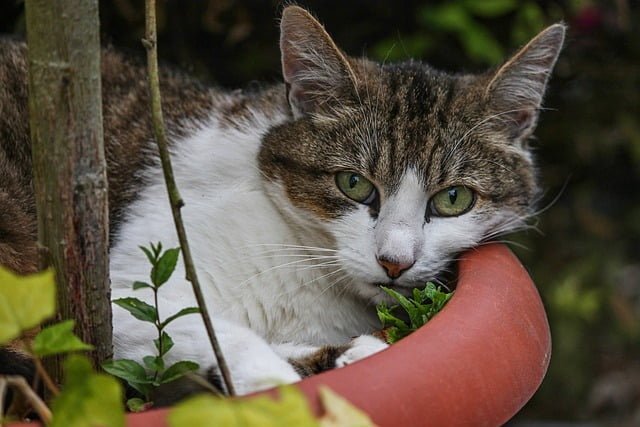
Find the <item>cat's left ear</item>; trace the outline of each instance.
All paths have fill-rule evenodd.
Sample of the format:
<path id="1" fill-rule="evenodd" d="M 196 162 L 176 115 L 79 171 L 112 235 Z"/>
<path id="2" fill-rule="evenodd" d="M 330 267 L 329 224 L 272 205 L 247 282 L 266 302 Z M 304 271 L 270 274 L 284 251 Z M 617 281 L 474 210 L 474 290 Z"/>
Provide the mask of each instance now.
<path id="1" fill-rule="evenodd" d="M 491 114 L 495 115 L 496 121 L 507 134 L 508 138 L 512 141 L 523 141 L 534 131 L 548 80 L 563 45 L 566 28 L 565 24 L 559 23 L 550 26 L 541 32 L 495 72 L 490 82 L 486 88 L 485 95 L 488 99 Z"/>
<path id="2" fill-rule="evenodd" d="M 296 118 L 310 114 L 330 113 L 336 103 L 343 105 L 345 98 L 351 96 L 355 86 L 356 76 L 346 57 L 336 45 L 318 21 L 312 17 L 310 13 L 297 6 L 289 6 L 284 9 L 281 21 L 281 30 L 280 47 L 281 51 L 283 76 L 288 90 L 288 100 Z"/>

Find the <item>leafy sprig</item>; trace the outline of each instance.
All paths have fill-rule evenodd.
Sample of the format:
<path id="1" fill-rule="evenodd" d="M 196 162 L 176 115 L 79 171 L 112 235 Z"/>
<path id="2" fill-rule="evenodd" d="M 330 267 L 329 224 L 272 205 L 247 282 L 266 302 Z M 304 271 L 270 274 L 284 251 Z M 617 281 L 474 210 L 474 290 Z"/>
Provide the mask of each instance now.
<path id="1" fill-rule="evenodd" d="M 387 339 L 389 343 L 393 343 L 405 337 L 422 326 L 437 314 L 446 304 L 453 294 L 453 292 L 443 292 L 440 287 L 436 287 L 433 283 L 428 282 L 424 289 L 413 288 L 412 296 L 406 297 L 392 289 L 382 286 L 380 287 L 399 304 L 388 306 L 384 303 L 380 303 L 377 307 L 377 313 L 382 325 L 385 330 Z M 403 310 L 406 314 L 408 322 L 401 318 L 396 314 L 399 310 Z"/>
<path id="2" fill-rule="evenodd" d="M 134 389 L 138 391 L 145 400 L 149 401 L 151 391 L 162 384 L 168 383 L 198 369 L 199 365 L 192 361 L 179 361 L 167 367 L 164 358 L 174 345 L 173 340 L 165 330 L 168 325 L 177 319 L 190 314 L 199 313 L 199 309 L 195 307 L 186 307 L 162 320 L 159 311 L 158 293 L 161 287 L 168 281 L 175 269 L 177 264 L 180 248 L 171 248 L 163 252 L 161 242 L 156 245 L 150 243 L 150 248 L 140 247 L 151 264 L 150 283 L 138 281 L 134 282 L 132 286 L 133 290 L 148 289 L 153 290 L 154 300 L 153 306 L 137 298 L 131 297 L 117 299 L 112 302 L 126 310 L 137 319 L 154 325 L 157 331 L 157 339 L 152 340 L 156 349 L 156 354 L 143 356 L 143 364 L 133 360 L 125 359 L 107 361 L 102 368 L 109 373 L 124 380 Z M 136 398 L 128 402 L 130 409 L 140 408 L 140 399 Z"/>

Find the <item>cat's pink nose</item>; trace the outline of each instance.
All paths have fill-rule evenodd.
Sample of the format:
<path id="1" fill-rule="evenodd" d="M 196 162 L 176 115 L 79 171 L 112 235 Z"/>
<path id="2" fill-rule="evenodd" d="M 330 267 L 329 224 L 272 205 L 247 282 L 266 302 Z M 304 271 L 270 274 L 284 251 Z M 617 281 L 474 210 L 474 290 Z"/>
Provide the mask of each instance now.
<path id="1" fill-rule="evenodd" d="M 384 268 L 389 278 L 394 279 L 400 277 L 402 273 L 414 265 L 414 261 L 407 263 L 390 261 L 384 258 L 377 258 L 377 262 Z"/>

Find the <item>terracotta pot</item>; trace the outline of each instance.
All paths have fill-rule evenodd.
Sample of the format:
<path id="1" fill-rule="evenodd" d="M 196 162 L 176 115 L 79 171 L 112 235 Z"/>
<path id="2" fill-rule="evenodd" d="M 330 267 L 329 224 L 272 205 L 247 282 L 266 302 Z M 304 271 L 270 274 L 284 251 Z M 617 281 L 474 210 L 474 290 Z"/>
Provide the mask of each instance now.
<path id="1" fill-rule="evenodd" d="M 321 413 L 317 392 L 318 385 L 326 385 L 369 414 L 375 423 L 381 426 L 484 426 L 502 425 L 518 412 L 538 388 L 547 370 L 551 349 L 549 326 L 537 290 L 523 267 L 507 247 L 497 244 L 490 244 L 468 252 L 461 257 L 457 291 L 444 310 L 424 327 L 379 354 L 349 366 L 308 378 L 297 385 L 307 396 L 316 415 Z M 128 416 L 128 427 L 152 426 L 165 427 L 166 408 Z"/>

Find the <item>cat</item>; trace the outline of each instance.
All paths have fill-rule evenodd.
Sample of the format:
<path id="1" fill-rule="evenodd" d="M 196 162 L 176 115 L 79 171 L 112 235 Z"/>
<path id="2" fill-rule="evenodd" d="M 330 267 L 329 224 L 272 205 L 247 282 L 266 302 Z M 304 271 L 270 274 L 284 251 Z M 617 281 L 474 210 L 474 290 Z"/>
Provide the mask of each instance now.
<path id="1" fill-rule="evenodd" d="M 500 67 L 478 75 L 444 73 L 416 60 L 387 65 L 345 55 L 311 14 L 296 5 L 283 9 L 280 42 L 284 83 L 252 91 L 224 92 L 169 69 L 162 72 L 163 107 L 169 130 L 174 171 L 185 204 L 183 215 L 199 275 L 237 393 L 244 394 L 354 362 L 384 349 L 388 345 L 371 334 L 379 328 L 374 305 L 387 300 L 380 284 L 403 292 L 440 278 L 461 251 L 522 226 L 532 213 L 540 192 L 529 141 L 535 128 L 547 83 L 564 41 L 564 24 L 550 25 Z M 132 282 L 148 280 L 149 266 L 138 245 L 161 241 L 166 248 L 178 245 L 151 131 L 145 68 L 109 48 L 102 55 L 105 144 L 108 165 L 111 233 L 110 266 L 113 298 L 134 296 L 150 302 L 153 293 L 144 289 L 132 292 Z M 22 273 L 36 270 L 36 223 L 32 189 L 27 106 L 26 45 L 3 39 L 0 48 L 0 263 Z M 177 320 L 167 328 L 175 343 L 167 361 L 196 360 L 204 373 L 217 372 L 201 319 L 191 316 Z M 121 307 L 113 305 L 114 357 L 138 360 L 154 351 L 155 327 L 139 322 Z M 159 294 L 160 313 L 171 313 L 196 304 L 182 262 Z"/>

